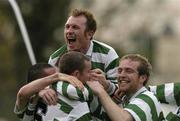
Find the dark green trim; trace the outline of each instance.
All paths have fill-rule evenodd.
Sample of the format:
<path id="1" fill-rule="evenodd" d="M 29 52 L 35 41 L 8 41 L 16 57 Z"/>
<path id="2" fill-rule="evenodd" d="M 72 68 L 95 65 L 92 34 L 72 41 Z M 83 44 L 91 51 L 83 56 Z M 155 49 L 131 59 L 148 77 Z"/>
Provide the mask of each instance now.
<path id="1" fill-rule="evenodd" d="M 104 54 L 108 54 L 108 53 L 110 49 L 106 47 L 101 44 L 97 43 L 98 42 L 93 41 L 94 46 L 93 47 L 93 54 L 95 52 Z"/>
<path id="2" fill-rule="evenodd" d="M 119 58 L 117 58 L 113 60 L 108 66 L 105 70 L 105 72 L 108 72 L 110 70 L 116 68 L 114 67 L 118 67 L 119 63 Z"/>
<path id="3" fill-rule="evenodd" d="M 65 113 L 69 114 L 73 108 L 73 107 L 68 104 L 60 99 L 58 99 L 58 103 L 62 106 L 60 106 L 60 110 L 64 112 Z"/>
<path id="4" fill-rule="evenodd" d="M 57 83 L 59 82 L 56 82 L 52 84 L 51 83 L 50 88 L 52 88 L 52 89 L 57 91 Z"/>
<path id="5" fill-rule="evenodd" d="M 62 92 L 63 96 L 67 97 L 68 99 L 69 97 L 67 93 L 67 89 L 69 85 L 69 83 L 65 82 L 63 82 L 62 85 Z"/>
<path id="6" fill-rule="evenodd" d="M 165 103 L 168 104 L 168 103 L 165 98 L 165 91 L 164 93 L 165 89 L 165 85 L 158 85 L 156 91 L 156 95 L 158 99 L 161 103 Z"/>
<path id="7" fill-rule="evenodd" d="M 136 105 L 134 104 L 128 104 L 126 108 L 131 110 L 135 113 L 136 113 L 138 117 L 139 117 L 141 121 L 147 121 L 146 116 L 144 111 Z"/>
<path id="8" fill-rule="evenodd" d="M 81 90 L 78 89 L 80 88 L 76 88 L 77 94 L 80 98 L 79 101 L 83 102 L 82 101 L 84 102 L 85 100 L 83 94 Z"/>
<path id="9" fill-rule="evenodd" d="M 148 104 L 151 110 L 152 117 L 153 121 L 157 121 L 159 118 L 157 112 L 156 107 L 153 100 L 147 95 L 143 94 L 138 95 L 136 98 L 140 98 L 141 99 Z"/>
<path id="10" fill-rule="evenodd" d="M 67 52 L 67 45 L 66 44 L 64 45 L 54 52 L 50 57 L 53 59 L 57 57 L 61 57 L 63 54 Z"/>
<path id="11" fill-rule="evenodd" d="M 91 62 L 92 66 L 92 69 L 94 69 L 98 68 L 102 70 L 103 72 L 105 68 L 105 64 L 103 63 L 95 62 Z"/>
<path id="12" fill-rule="evenodd" d="M 176 115 L 171 112 L 167 115 L 167 118 L 166 116 L 167 121 L 180 121 L 180 117 Z"/>
<path id="13" fill-rule="evenodd" d="M 86 114 L 80 117 L 77 121 L 91 121 L 92 119 L 90 113 L 86 113 Z"/>
<path id="14" fill-rule="evenodd" d="M 178 106 L 180 106 L 180 83 L 174 83 L 174 97 Z"/>

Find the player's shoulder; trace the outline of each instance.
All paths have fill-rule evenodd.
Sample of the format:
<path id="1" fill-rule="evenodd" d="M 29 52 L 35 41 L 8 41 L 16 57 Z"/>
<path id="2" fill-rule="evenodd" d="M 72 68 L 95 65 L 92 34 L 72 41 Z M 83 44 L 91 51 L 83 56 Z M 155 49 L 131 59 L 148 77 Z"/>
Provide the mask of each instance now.
<path id="1" fill-rule="evenodd" d="M 93 44 L 93 51 L 97 52 L 101 52 L 105 54 L 106 54 L 110 51 L 114 51 L 114 48 L 113 48 L 109 45 L 105 43 L 97 41 L 98 40 L 92 40 Z"/>
<path id="2" fill-rule="evenodd" d="M 85 86 L 82 92 L 78 87 L 76 87 L 71 84 L 67 82 L 61 81 L 59 81 L 56 85 L 56 91 L 61 95 L 65 96 L 66 98 L 78 100 L 87 100 L 87 98 L 89 94 L 89 90 Z"/>
<path id="3" fill-rule="evenodd" d="M 67 52 L 67 45 L 65 44 L 62 46 L 54 52 L 52 53 L 50 57 L 53 59 L 62 55 Z"/>

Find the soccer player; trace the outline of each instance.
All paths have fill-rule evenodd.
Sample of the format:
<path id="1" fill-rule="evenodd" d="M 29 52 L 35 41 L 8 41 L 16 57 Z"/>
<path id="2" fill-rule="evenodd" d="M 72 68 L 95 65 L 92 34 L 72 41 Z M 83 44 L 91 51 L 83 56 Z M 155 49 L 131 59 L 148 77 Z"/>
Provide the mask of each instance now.
<path id="1" fill-rule="evenodd" d="M 79 52 L 72 51 L 65 54 L 60 58 L 59 65 L 59 69 L 61 73 L 64 73 L 73 76 L 77 77 L 85 86 L 84 90 L 83 92 L 76 88 L 72 85 L 66 82 L 61 82 L 61 81 L 54 84 L 53 83 L 53 88 L 57 91 L 58 95 L 58 106 L 59 112 L 63 113 L 57 117 L 54 117 L 53 121 L 54 120 L 60 121 L 64 120 L 67 121 L 76 120 L 80 120 L 85 121 L 98 119 L 96 120 L 108 120 L 107 116 L 102 108 L 102 107 L 98 100 L 98 97 L 93 94 L 90 88 L 86 85 L 86 81 L 90 80 L 91 73 L 95 73 L 91 68 L 91 63 L 90 59 L 83 54 Z"/>
<path id="2" fill-rule="evenodd" d="M 64 37 L 66 44 L 61 47 L 50 56 L 49 63 L 53 65 L 58 65 L 58 59 L 60 59 L 63 54 L 69 51 L 78 51 L 88 56 L 91 60 L 92 65 L 92 69 L 98 68 L 105 72 L 106 78 L 106 87 L 110 87 L 107 90 L 110 95 L 113 93 L 116 88 L 115 84 L 117 84 L 116 76 L 117 74 L 117 69 L 119 58 L 117 54 L 113 48 L 106 44 L 96 40 L 93 37 L 96 31 L 97 26 L 96 25 L 96 21 L 93 15 L 93 14 L 86 10 L 74 9 L 68 18 L 65 24 L 64 33 Z"/>
<path id="3" fill-rule="evenodd" d="M 82 88 L 82 85 L 80 81 L 79 81 L 74 77 L 65 75 L 65 74 L 58 73 L 56 68 L 46 63 L 39 63 L 34 65 L 28 70 L 27 83 L 29 84 L 24 85 L 19 91 L 17 94 L 16 104 L 15 105 L 14 112 L 18 117 L 24 121 L 34 121 L 34 120 L 38 121 L 42 121 L 42 115 L 45 115 L 47 110 L 47 106 L 39 97 L 38 93 L 46 87 L 51 84 L 60 80 L 64 81 L 63 80 L 71 82 L 74 86 L 79 86 L 77 87 Z M 57 96 L 53 89 L 48 89 L 48 92 L 44 95 L 46 99 L 48 99 L 51 104 L 56 103 L 57 101 Z"/>
<path id="4" fill-rule="evenodd" d="M 102 104 L 105 109 L 111 120 L 116 121 L 160 121 L 164 119 L 161 109 L 160 104 L 157 99 L 155 95 L 151 92 L 150 92 L 145 88 L 145 84 L 146 84 L 149 78 L 151 69 L 151 66 L 147 59 L 139 55 L 134 54 L 130 54 L 130 55 L 123 56 L 120 61 L 118 69 L 118 78 L 119 90 L 123 93 L 122 107 L 120 107 L 112 101 L 108 94 L 106 92 L 101 84 L 97 81 L 88 81 L 87 83 L 97 96 L 99 97 Z"/>

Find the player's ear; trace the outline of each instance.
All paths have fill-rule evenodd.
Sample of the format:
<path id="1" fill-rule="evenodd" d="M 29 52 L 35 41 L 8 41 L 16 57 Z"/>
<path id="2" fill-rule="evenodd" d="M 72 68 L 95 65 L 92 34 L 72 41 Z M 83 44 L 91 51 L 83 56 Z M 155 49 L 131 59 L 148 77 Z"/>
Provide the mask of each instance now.
<path id="1" fill-rule="evenodd" d="M 78 78 L 80 76 L 80 72 L 77 70 L 76 70 L 71 74 L 74 76 Z"/>
<path id="2" fill-rule="evenodd" d="M 88 39 L 92 39 L 94 34 L 94 31 L 88 31 L 87 33 Z"/>
<path id="3" fill-rule="evenodd" d="M 147 75 L 140 75 L 140 83 L 144 84 L 144 83 L 147 79 Z"/>

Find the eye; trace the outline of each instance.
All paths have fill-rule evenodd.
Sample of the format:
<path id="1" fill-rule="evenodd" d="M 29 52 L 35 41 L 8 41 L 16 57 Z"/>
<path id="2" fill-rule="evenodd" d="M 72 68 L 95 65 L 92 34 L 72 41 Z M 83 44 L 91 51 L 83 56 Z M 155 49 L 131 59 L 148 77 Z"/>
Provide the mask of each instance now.
<path id="1" fill-rule="evenodd" d="M 132 70 L 134 69 L 128 68 L 126 70 L 127 73 L 135 73 L 137 71 Z"/>
<path id="2" fill-rule="evenodd" d="M 121 73 L 122 71 L 122 69 L 120 68 L 118 68 L 118 73 Z"/>
<path id="3" fill-rule="evenodd" d="M 73 25 L 72 28 L 75 29 L 79 29 L 79 26 L 75 25 Z"/>
<path id="4" fill-rule="evenodd" d="M 68 29 L 70 26 L 69 25 L 65 25 L 65 29 Z"/>

